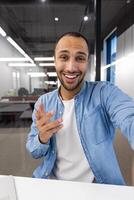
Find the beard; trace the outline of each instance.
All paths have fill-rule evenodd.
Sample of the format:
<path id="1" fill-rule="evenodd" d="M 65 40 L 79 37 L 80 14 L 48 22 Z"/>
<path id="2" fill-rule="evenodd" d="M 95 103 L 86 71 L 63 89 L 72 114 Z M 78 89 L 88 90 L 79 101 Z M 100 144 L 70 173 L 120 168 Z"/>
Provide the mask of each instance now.
<path id="1" fill-rule="evenodd" d="M 75 75 L 75 73 L 71 73 L 57 72 L 57 75 L 59 79 L 61 84 L 65 89 L 69 91 L 73 91 L 79 88 L 80 88 L 81 85 L 84 79 L 86 72 L 84 73 L 80 72 L 76 74 L 78 74 L 75 80 L 71 82 L 68 82 L 66 79 L 64 74 L 73 75 Z"/>

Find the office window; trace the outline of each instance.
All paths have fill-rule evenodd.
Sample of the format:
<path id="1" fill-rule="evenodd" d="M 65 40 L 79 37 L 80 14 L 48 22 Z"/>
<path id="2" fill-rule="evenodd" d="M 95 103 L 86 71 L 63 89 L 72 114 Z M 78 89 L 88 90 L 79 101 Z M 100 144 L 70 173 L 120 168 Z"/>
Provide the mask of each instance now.
<path id="1" fill-rule="evenodd" d="M 106 63 L 107 65 L 110 64 L 113 64 L 111 65 L 108 69 L 107 67 L 107 81 L 110 81 L 111 83 L 115 83 L 115 66 L 116 65 L 111 63 L 113 63 L 116 59 L 117 45 L 117 38 L 116 33 L 113 33 L 106 41 Z"/>

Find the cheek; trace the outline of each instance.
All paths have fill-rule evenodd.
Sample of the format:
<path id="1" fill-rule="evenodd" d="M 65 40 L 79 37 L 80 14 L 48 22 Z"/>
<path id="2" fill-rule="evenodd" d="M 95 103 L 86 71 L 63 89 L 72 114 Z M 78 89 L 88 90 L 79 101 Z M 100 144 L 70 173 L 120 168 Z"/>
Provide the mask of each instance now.
<path id="1" fill-rule="evenodd" d="M 86 65 L 81 65 L 80 67 L 79 65 L 79 69 L 82 73 L 86 73 L 88 68 L 88 66 Z"/>
<path id="2" fill-rule="evenodd" d="M 55 67 L 56 71 L 60 71 L 64 70 L 65 66 L 65 63 L 57 62 L 55 62 Z"/>

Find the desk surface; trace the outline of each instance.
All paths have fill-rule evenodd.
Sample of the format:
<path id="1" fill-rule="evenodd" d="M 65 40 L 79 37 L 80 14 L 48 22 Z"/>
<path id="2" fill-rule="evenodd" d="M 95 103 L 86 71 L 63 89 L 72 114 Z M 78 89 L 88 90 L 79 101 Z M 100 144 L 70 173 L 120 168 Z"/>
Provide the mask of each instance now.
<path id="1" fill-rule="evenodd" d="M 25 110 L 20 116 L 19 118 L 22 119 L 31 119 L 32 117 L 32 110 Z"/>
<path id="2" fill-rule="evenodd" d="M 102 184 L 98 184 L 92 183 L 94 184 L 65 181 L 47 180 L 41 179 L 27 178 L 19 177 L 15 177 L 16 188 L 17 190 L 18 200 L 70 200 L 134 200 L 134 187 L 122 186 L 106 185 Z"/>
<path id="3" fill-rule="evenodd" d="M 35 103 L 37 101 L 33 100 L 23 100 L 11 101 L 5 100 L 7 101 L 1 100 L 0 101 L 1 106 L 3 104 L 7 105 L 5 104 L 19 104 L 17 103 L 22 104 L 31 103 Z"/>
<path id="4" fill-rule="evenodd" d="M 10 104 L 6 106 L 0 107 L 0 112 L 2 113 L 17 112 L 22 112 L 28 109 L 29 107 L 30 109 L 30 107 L 28 103 L 23 104 L 17 103 L 19 104 Z"/>

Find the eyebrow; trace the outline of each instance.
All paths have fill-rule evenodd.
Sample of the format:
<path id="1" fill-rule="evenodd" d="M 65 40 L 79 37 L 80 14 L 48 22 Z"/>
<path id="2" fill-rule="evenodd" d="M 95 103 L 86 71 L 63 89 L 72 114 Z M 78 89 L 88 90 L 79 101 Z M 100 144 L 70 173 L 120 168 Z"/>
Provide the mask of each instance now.
<path id="1" fill-rule="evenodd" d="M 79 51 L 76 53 L 81 54 L 87 56 L 88 56 L 88 54 L 84 52 Z"/>
<path id="2" fill-rule="evenodd" d="M 80 51 L 78 51 L 77 54 L 79 54 L 83 55 L 88 56 L 88 54 L 84 52 Z M 62 50 L 57 53 L 69 53 L 69 51 L 67 50 Z"/>

